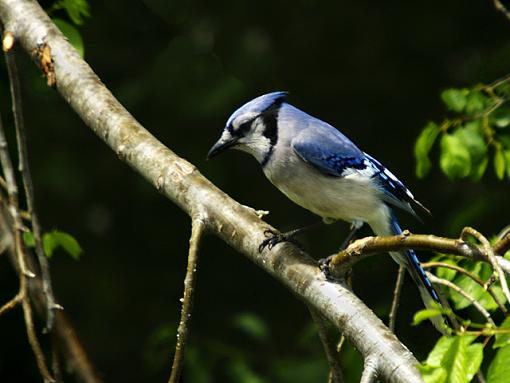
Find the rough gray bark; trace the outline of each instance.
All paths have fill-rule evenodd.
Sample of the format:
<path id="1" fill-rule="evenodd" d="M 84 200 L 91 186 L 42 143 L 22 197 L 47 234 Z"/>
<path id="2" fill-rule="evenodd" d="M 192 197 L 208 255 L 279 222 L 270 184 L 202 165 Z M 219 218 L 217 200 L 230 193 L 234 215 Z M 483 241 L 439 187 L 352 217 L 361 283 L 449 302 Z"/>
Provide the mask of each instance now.
<path id="1" fill-rule="evenodd" d="M 416 368 L 417 361 L 408 350 L 368 307 L 343 285 L 327 281 L 313 260 L 294 246 L 287 243 L 276 246 L 273 250 L 259 254 L 258 247 L 264 238 L 263 231 L 271 227 L 258 217 L 254 210 L 239 204 L 213 185 L 190 163 L 179 157 L 163 145 L 137 122 L 113 96 L 91 69 L 80 57 L 36 2 L 32 0 L 0 0 L 0 16 L 6 31 L 11 31 L 26 51 L 32 54 L 45 44 L 50 50 L 53 61 L 54 73 L 48 73 L 60 93 L 90 128 L 115 151 L 117 155 L 193 218 L 202 220 L 209 232 L 213 233 L 279 280 L 309 305 L 313 307 L 334 324 L 376 369 L 377 377 L 390 382 L 423 382 Z"/>

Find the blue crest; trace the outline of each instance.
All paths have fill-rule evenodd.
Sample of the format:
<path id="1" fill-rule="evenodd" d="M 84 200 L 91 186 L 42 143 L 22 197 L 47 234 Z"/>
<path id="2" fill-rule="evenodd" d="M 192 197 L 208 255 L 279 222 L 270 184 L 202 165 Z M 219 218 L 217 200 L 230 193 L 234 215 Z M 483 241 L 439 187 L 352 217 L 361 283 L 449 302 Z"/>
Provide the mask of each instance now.
<path id="1" fill-rule="evenodd" d="M 274 104 L 279 102 L 281 103 L 287 96 L 289 92 L 283 91 L 276 91 L 258 97 L 246 103 L 240 107 L 231 115 L 227 121 L 226 126 L 231 125 L 234 120 L 239 116 L 247 112 L 255 114 L 259 114 L 263 112 L 269 108 Z"/>

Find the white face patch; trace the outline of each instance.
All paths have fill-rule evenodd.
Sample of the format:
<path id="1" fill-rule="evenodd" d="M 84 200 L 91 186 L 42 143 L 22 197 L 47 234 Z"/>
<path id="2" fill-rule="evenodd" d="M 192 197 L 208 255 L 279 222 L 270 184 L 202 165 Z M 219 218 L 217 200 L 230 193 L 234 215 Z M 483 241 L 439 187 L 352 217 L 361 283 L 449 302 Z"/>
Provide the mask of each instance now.
<path id="1" fill-rule="evenodd" d="M 245 135 L 240 138 L 238 142 L 239 144 L 238 149 L 246 152 L 253 155 L 259 162 L 263 161 L 266 155 L 271 149 L 271 144 L 270 139 L 264 136 L 263 134 L 265 126 L 262 119 L 258 118 L 253 121 L 250 130 L 245 133 Z"/>

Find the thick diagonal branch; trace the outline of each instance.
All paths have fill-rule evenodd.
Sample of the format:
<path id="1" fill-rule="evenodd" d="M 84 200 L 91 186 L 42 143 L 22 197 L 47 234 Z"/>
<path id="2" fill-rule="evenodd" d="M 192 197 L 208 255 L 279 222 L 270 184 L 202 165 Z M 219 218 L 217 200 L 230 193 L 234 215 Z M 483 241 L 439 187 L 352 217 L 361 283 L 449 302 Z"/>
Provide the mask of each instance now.
<path id="1" fill-rule="evenodd" d="M 0 16 L 7 30 L 12 32 L 27 52 L 36 52 L 43 47 L 52 57 L 51 76 L 55 78 L 57 89 L 88 126 L 115 151 L 117 155 L 145 178 L 161 192 L 191 216 L 201 215 L 208 230 L 222 239 L 280 281 L 308 304 L 316 309 L 343 333 L 363 355 L 377 361 L 377 376 L 391 382 L 421 382 L 416 359 L 368 307 L 343 285 L 326 280 L 314 261 L 292 244 L 278 244 L 272 251 L 258 252 L 258 246 L 264 239 L 264 230 L 271 228 L 256 216 L 254 211 L 237 203 L 207 180 L 193 165 L 176 155 L 157 140 L 134 119 L 112 95 L 90 68 L 81 58 L 34 0 L 0 0 Z"/>

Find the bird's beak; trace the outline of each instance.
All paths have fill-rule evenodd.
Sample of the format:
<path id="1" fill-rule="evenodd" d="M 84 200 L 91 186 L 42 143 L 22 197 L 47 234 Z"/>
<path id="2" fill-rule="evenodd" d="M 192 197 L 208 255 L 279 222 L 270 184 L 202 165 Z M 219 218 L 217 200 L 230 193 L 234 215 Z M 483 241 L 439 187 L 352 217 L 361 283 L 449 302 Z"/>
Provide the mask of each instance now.
<path id="1" fill-rule="evenodd" d="M 208 160 L 218 155 L 227 149 L 233 146 L 237 143 L 238 139 L 237 137 L 231 137 L 226 138 L 222 136 L 216 143 L 212 146 L 207 155 Z"/>

